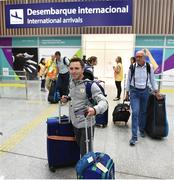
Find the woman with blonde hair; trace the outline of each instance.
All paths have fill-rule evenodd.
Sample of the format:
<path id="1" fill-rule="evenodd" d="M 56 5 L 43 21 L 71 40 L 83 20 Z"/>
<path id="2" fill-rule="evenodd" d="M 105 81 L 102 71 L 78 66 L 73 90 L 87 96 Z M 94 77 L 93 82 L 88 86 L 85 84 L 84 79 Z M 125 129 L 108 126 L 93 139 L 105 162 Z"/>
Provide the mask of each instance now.
<path id="1" fill-rule="evenodd" d="M 45 58 L 42 58 L 39 63 L 38 68 L 38 76 L 40 77 L 41 81 L 41 91 L 46 91 L 45 86 L 46 71 L 45 60 Z"/>
<path id="2" fill-rule="evenodd" d="M 118 56 L 115 61 L 116 62 L 116 66 L 113 66 L 114 73 L 115 83 L 117 90 L 117 97 L 113 99 L 115 101 L 120 100 L 120 96 L 122 91 L 121 84 L 122 79 L 123 81 L 123 73 L 122 58 L 119 56 Z"/>

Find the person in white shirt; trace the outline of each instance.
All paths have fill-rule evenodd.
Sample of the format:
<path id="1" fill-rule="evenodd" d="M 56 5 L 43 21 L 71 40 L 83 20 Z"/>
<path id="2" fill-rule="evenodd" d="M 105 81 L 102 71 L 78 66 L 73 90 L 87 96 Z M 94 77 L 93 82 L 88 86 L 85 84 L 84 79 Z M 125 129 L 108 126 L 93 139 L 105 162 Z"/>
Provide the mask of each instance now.
<path id="1" fill-rule="evenodd" d="M 59 72 L 56 84 L 56 88 L 59 92 L 61 97 L 63 95 L 68 95 L 69 91 L 69 86 L 70 76 L 68 66 L 69 66 L 69 62 L 68 58 L 64 57 L 65 58 L 61 58 L 61 54 L 58 50 L 56 53 L 55 51 L 55 57 L 58 69 L 59 69 Z"/>
<path id="2" fill-rule="evenodd" d="M 141 138 L 142 137 L 145 137 L 145 132 L 144 132 L 146 124 L 146 115 L 147 103 L 149 95 L 149 85 L 150 85 L 156 96 L 158 99 L 160 96 L 158 90 L 157 84 L 155 80 L 153 67 L 151 65 L 146 63 L 146 57 L 145 52 L 141 50 L 136 52 L 136 63 L 131 67 L 134 67 L 134 74 L 131 70 L 131 68 L 129 68 L 127 83 L 126 90 L 126 95 L 125 99 L 129 99 L 128 98 L 130 92 L 130 103 L 132 111 L 132 136 L 129 142 L 130 146 L 134 146 L 138 140 L 137 134 L 139 128 Z M 147 69 L 147 67 L 148 65 L 149 67 L 149 73 Z"/>

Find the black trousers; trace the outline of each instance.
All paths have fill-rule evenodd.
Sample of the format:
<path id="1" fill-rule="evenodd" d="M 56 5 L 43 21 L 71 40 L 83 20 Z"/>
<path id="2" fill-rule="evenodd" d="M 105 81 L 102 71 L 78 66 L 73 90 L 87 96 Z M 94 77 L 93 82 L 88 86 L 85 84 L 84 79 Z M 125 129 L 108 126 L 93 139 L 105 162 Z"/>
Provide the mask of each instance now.
<path id="1" fill-rule="evenodd" d="M 41 79 L 41 88 L 45 89 L 45 79 Z"/>
<path id="2" fill-rule="evenodd" d="M 120 97 L 122 90 L 121 85 L 121 81 L 115 81 L 115 83 L 117 90 L 117 98 L 121 98 Z"/>
<path id="3" fill-rule="evenodd" d="M 58 77 L 56 85 L 56 89 L 59 91 L 60 95 L 60 97 L 63 95 L 68 95 L 69 93 L 69 86 L 70 76 L 68 71 L 67 73 L 63 74 L 59 74 Z"/>
<path id="4" fill-rule="evenodd" d="M 86 135 L 85 128 L 75 128 L 74 126 L 74 131 L 77 143 L 79 145 L 80 149 L 80 151 L 81 157 L 87 153 L 86 144 Z M 92 138 L 93 138 L 91 135 L 91 127 L 90 127 L 87 129 L 88 133 L 88 137 L 89 141 L 88 143 L 89 151 L 93 151 L 92 146 Z M 93 136 L 94 136 L 94 125 L 92 128 L 93 132 Z"/>

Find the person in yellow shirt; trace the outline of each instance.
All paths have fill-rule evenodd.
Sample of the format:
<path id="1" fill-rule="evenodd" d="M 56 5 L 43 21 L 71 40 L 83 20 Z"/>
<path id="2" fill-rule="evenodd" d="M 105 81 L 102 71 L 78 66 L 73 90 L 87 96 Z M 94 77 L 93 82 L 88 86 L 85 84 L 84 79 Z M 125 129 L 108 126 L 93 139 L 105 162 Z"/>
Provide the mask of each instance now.
<path id="1" fill-rule="evenodd" d="M 119 56 L 118 56 L 115 61 L 116 61 L 116 66 L 113 66 L 114 73 L 115 83 L 117 90 L 117 97 L 113 99 L 115 101 L 120 100 L 120 96 L 122 91 L 121 84 L 121 83 L 123 79 L 123 73 L 122 58 Z"/>
<path id="2" fill-rule="evenodd" d="M 45 83 L 46 71 L 45 62 L 45 58 L 41 58 L 41 59 L 38 66 L 38 76 L 40 77 L 41 81 L 41 91 L 45 91 L 43 92 L 47 91 L 45 89 Z"/>
<path id="3" fill-rule="evenodd" d="M 46 68 L 46 87 L 48 90 L 49 92 L 51 85 L 52 81 L 56 80 L 57 79 L 58 71 L 56 60 L 54 54 L 53 56 L 52 54 L 51 59 L 48 59 L 45 66 Z"/>

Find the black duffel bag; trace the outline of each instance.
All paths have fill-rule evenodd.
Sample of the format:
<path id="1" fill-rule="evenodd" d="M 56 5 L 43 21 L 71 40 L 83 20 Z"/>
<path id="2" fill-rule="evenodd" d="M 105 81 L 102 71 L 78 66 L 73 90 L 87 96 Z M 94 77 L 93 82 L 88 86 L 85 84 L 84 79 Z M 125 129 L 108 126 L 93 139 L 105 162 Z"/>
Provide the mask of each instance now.
<path id="1" fill-rule="evenodd" d="M 121 121 L 125 122 L 125 126 L 126 125 L 129 119 L 130 115 L 130 105 L 126 104 L 123 100 L 123 103 L 121 103 L 117 104 L 112 114 L 113 116 L 113 121 L 115 125 L 115 122 L 120 121 Z"/>

